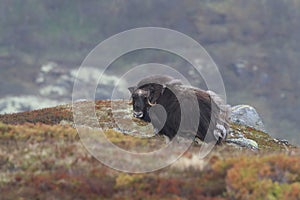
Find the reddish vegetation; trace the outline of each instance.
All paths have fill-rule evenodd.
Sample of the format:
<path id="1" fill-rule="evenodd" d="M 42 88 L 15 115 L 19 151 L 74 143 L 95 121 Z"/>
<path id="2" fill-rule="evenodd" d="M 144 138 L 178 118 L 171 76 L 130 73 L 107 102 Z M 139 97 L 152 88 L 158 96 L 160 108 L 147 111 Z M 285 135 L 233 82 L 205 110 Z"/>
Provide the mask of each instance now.
<path id="1" fill-rule="evenodd" d="M 55 124 L 57 124 L 63 120 L 72 121 L 73 121 L 73 115 L 71 111 L 67 109 L 64 109 L 60 107 L 57 107 L 53 108 L 47 108 L 39 110 L 23 112 L 21 113 L 17 113 L 2 115 L 0 115 L 0 121 L 7 124 L 15 124 L 34 123 Z"/>
<path id="2" fill-rule="evenodd" d="M 300 152 L 297 148 L 284 152 L 279 150 L 272 153 L 265 151 L 255 153 L 245 150 L 238 150 L 224 146 L 219 147 L 205 160 L 191 160 L 199 151 L 199 146 L 192 146 L 186 154 L 172 166 L 153 173 L 139 174 L 129 174 L 116 171 L 105 166 L 91 156 L 82 145 L 75 129 L 68 125 L 54 125 L 63 120 L 72 120 L 71 111 L 63 106 L 35 111 L 9 115 L 2 115 L 0 119 L 7 124 L 0 123 L 0 183 L 1 199 L 208 199 L 212 200 L 231 199 L 300 199 Z M 108 138 L 116 144 L 123 147 L 130 147 L 151 145 L 150 139 L 147 141 L 131 136 L 121 134 L 112 130 L 107 130 Z M 103 109 L 110 102 L 97 102 L 98 109 Z"/>

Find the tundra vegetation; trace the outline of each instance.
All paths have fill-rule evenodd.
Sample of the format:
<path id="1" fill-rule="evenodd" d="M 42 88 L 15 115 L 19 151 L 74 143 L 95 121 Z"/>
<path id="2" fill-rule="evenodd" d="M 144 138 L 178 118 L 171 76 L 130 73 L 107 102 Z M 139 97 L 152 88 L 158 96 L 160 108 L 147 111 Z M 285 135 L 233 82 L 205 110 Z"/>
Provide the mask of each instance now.
<path id="1" fill-rule="evenodd" d="M 89 154 L 82 145 L 79 137 L 72 123 L 72 114 L 70 104 L 57 107 L 15 114 L 0 115 L 0 183 L 1 199 L 219 199 L 300 199 L 300 153 L 299 148 L 273 139 L 267 134 L 247 127 L 231 124 L 234 131 L 244 134 L 258 143 L 259 151 L 227 145 L 216 146 L 207 158 L 203 160 L 198 160 L 199 145 L 193 144 L 187 152 L 176 162 L 170 166 L 155 172 L 142 174 L 129 174 L 113 170 L 103 165 Z M 160 137 L 140 138 L 133 135 L 123 133 L 117 130 L 113 121 L 113 115 L 110 101 L 96 101 L 96 110 L 100 125 L 106 127 L 105 134 L 110 141 L 124 149 L 134 149 L 138 151 L 143 151 L 145 146 L 152 146 L 164 144 L 164 138 Z M 141 126 L 146 125 L 142 121 L 135 119 Z"/>
<path id="2" fill-rule="evenodd" d="M 162 0 L 134 0 L 122 2 L 118 0 L 102 1 L 90 1 L 74 0 L 72 4 L 58 0 L 45 1 L 31 0 L 25 4 L 17 0 L 2 0 L 0 11 L 0 66 L 0 96 L 27 94 L 32 95 L 37 95 L 40 87 L 33 82 L 38 75 L 40 67 L 50 61 L 71 68 L 77 68 L 89 52 L 101 41 L 119 32 L 136 27 L 147 26 L 154 26 L 170 28 L 184 33 L 198 41 L 209 53 L 218 65 L 223 76 L 230 104 L 249 104 L 259 109 L 262 114 L 267 129 L 271 131 L 273 136 L 286 138 L 300 145 L 300 139 L 294 136 L 299 135 L 299 90 L 300 26 L 299 0 L 265 0 L 261 1 L 231 0 L 190 1 L 175 0 L 171 2 Z M 125 68 L 151 62 L 166 64 L 177 67 L 176 69 L 184 71 L 184 62 L 162 52 L 154 52 L 149 50 L 133 52 L 127 56 L 122 57 L 113 63 L 114 69 Z"/>

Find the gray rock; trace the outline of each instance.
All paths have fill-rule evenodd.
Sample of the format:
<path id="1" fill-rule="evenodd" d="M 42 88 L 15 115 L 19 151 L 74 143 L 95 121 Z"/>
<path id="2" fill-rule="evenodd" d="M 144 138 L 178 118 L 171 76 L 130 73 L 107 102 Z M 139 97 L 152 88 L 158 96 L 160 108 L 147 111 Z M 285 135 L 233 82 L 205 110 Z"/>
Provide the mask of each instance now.
<path id="1" fill-rule="evenodd" d="M 265 128 L 263 122 L 261 118 L 257 112 L 256 109 L 248 105 L 238 105 L 231 108 L 230 120 L 235 123 L 241 125 L 243 125 L 251 127 L 261 131 L 265 132 Z"/>
<path id="2" fill-rule="evenodd" d="M 243 137 L 244 138 L 235 138 L 227 139 L 226 142 L 230 144 L 233 144 L 239 147 L 243 147 L 256 151 L 259 149 L 257 142 L 253 141 L 255 140 L 248 139 Z"/>

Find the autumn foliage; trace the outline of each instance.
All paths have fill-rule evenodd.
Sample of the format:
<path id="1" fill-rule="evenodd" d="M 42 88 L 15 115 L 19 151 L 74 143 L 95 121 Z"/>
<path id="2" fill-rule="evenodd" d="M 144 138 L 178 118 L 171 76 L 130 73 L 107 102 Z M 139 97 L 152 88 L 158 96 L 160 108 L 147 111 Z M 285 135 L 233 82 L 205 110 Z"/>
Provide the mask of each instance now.
<path id="1" fill-rule="evenodd" d="M 3 121 L 0 125 L 0 188 L 1 194 L 0 199 L 212 199 L 216 200 L 227 199 L 300 199 L 300 156 L 298 148 L 283 151 L 278 149 L 269 151 L 271 147 L 259 152 L 253 152 L 249 150 L 238 150 L 229 146 L 217 147 L 204 161 L 196 158 L 200 146 L 194 145 L 176 162 L 170 166 L 156 172 L 141 174 L 130 174 L 116 171 L 105 166 L 91 156 L 81 143 L 78 134 L 71 124 L 61 124 L 59 120 L 71 120 L 70 109 L 56 107 L 56 108 L 11 115 L 5 115 L 0 117 Z M 142 150 L 145 145 L 155 145 L 154 139 L 139 138 L 123 134 L 112 129 L 108 129 L 104 132 L 111 141 L 122 148 L 133 148 Z M 103 109 L 99 101 L 98 108 Z M 156 138 L 163 143 L 163 138 Z M 51 121 L 52 116 L 55 120 Z"/>

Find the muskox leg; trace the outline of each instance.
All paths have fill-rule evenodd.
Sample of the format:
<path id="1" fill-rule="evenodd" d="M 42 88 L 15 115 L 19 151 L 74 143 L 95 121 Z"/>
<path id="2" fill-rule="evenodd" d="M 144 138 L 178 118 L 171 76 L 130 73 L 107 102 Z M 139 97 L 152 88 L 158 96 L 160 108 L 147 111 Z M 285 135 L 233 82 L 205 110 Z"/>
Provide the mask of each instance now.
<path id="1" fill-rule="evenodd" d="M 163 135 L 165 139 L 165 143 L 168 144 L 170 142 L 170 138 L 168 136 L 164 135 Z"/>
<path id="2" fill-rule="evenodd" d="M 213 132 L 214 136 L 217 140 L 217 142 L 219 145 L 221 141 L 225 140 L 227 135 L 227 131 L 225 127 L 223 127 L 225 126 L 217 123 L 215 130 Z"/>
<path id="3" fill-rule="evenodd" d="M 196 136 L 194 139 L 195 144 L 199 145 L 203 144 L 203 142 L 200 138 Z"/>

